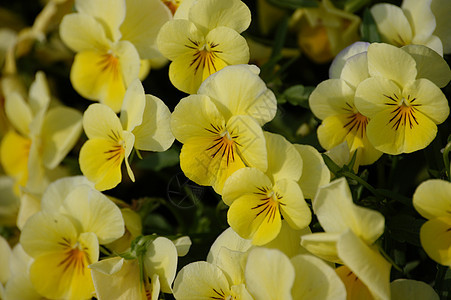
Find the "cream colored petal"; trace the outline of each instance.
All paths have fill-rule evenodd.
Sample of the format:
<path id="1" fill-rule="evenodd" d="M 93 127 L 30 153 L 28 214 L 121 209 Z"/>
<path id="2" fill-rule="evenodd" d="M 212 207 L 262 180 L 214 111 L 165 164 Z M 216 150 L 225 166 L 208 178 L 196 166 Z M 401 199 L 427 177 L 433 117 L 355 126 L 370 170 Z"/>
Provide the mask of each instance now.
<path id="1" fill-rule="evenodd" d="M 60 36 L 64 43 L 75 52 L 88 51 L 102 50 L 106 51 L 110 46 L 111 42 L 107 39 L 105 30 L 101 23 L 97 21 L 94 17 L 85 14 L 75 13 L 66 15 L 63 19 L 60 26 Z"/>
<path id="2" fill-rule="evenodd" d="M 42 71 L 38 71 L 36 74 L 35 79 L 31 85 L 29 91 L 29 97 L 28 101 L 29 103 L 29 107 L 35 116 L 39 111 L 46 111 L 48 106 L 50 102 L 51 97 L 46 77 Z"/>
<path id="3" fill-rule="evenodd" d="M 292 293 L 294 299 L 331 299 L 329 300 L 338 299 L 346 300 L 346 291 L 345 287 L 333 268 L 332 268 L 319 258 L 309 255 L 299 255 L 291 258 L 291 262 L 294 267 L 296 276 L 293 286 Z"/>
<path id="4" fill-rule="evenodd" d="M 71 177 L 67 177 L 59 179 L 49 185 L 42 197 L 41 203 L 41 207 L 43 211 L 56 213 L 60 211 L 64 200 L 67 196 L 76 186 L 84 184 L 89 186 L 94 187 L 92 183 L 84 176 L 75 176 Z"/>
<path id="5" fill-rule="evenodd" d="M 145 106 L 142 123 L 133 130 L 133 134 L 135 135 L 135 148 L 140 150 L 153 151 L 165 151 L 171 146 L 174 140 L 174 137 L 171 130 L 171 113 L 165 103 L 157 97 L 150 95 L 146 95 L 145 100 Z"/>
<path id="6" fill-rule="evenodd" d="M 413 300 L 438 300 L 440 299 L 438 295 L 431 286 L 424 282 L 420 281 L 413 280 L 407 279 L 398 279 L 390 283 L 391 291 L 391 299 L 394 300 L 410 299 Z"/>
<path id="7" fill-rule="evenodd" d="M 422 113 L 432 120 L 434 123 L 439 124 L 445 121 L 449 114 L 449 108 L 447 99 L 443 93 L 435 84 L 430 81 L 426 79 L 418 79 L 405 87 L 403 91 L 403 97 L 409 99 L 416 98 L 410 103 L 418 105 L 418 111 Z"/>
<path id="8" fill-rule="evenodd" d="M 101 22 L 105 24 L 105 28 L 111 40 L 116 41 L 121 37 L 121 33 L 119 29 L 120 24 L 124 21 L 125 14 L 126 10 L 126 2 L 123 0 L 98 0 L 94 1 L 88 0 L 76 0 L 75 5 L 76 9 L 82 14 L 88 15 L 101 20 Z"/>
<path id="9" fill-rule="evenodd" d="M 443 56 L 443 44 L 441 40 L 438 36 L 434 35 L 432 35 L 424 42 L 422 44 L 438 53 L 441 56 Z"/>
<path id="10" fill-rule="evenodd" d="M 20 205 L 19 210 L 17 216 L 16 224 L 18 228 L 22 230 L 30 217 L 31 217 L 37 213 L 41 210 L 40 201 L 39 197 L 36 196 L 28 193 L 23 193 L 21 197 L 20 198 Z"/>
<path id="11" fill-rule="evenodd" d="M 179 5 L 174 15 L 174 19 L 188 19 L 189 10 L 192 5 L 196 0 L 183 0 Z"/>
<path id="12" fill-rule="evenodd" d="M 349 133 L 349 129 L 344 126 L 349 122 L 348 115 L 332 115 L 325 118 L 317 130 L 318 139 L 321 145 L 324 149 L 329 150 L 339 145 L 345 141 L 347 141 L 346 137 Z M 352 145 L 348 145 L 350 151 Z"/>
<path id="13" fill-rule="evenodd" d="M 290 258 L 300 254 L 305 254 L 309 252 L 305 248 L 300 245 L 301 237 L 312 233 L 309 227 L 306 227 L 300 230 L 293 229 L 286 220 L 282 220 L 282 224 L 281 229 L 277 237 L 269 243 L 265 244 L 265 248 L 277 249 L 281 251 Z"/>
<path id="14" fill-rule="evenodd" d="M 215 297 L 225 298 L 230 295 L 229 284 L 223 272 L 217 266 L 206 262 L 201 261 L 197 262 L 191 263 L 181 269 L 174 282 L 173 289 L 174 297 L 179 300 L 192 300 L 196 299 L 203 300 L 211 299 Z"/>
<path id="15" fill-rule="evenodd" d="M 52 109 L 47 113 L 42 126 L 42 134 L 41 138 L 42 146 L 43 163 L 47 168 L 52 169 L 57 166 L 74 146 L 78 139 L 82 131 L 82 116 L 80 112 L 74 109 L 66 107 L 57 107 Z"/>
<path id="16" fill-rule="evenodd" d="M 315 116 L 323 120 L 329 116 L 339 114 L 346 113 L 346 109 L 350 109 L 349 105 L 353 106 L 354 100 L 354 89 L 349 86 L 344 80 L 338 79 L 330 79 L 320 83 L 311 94 L 309 98 L 309 106 Z"/>
<path id="17" fill-rule="evenodd" d="M 415 60 L 407 53 L 401 49 L 391 45 L 382 43 L 373 43 L 368 48 L 367 56 L 368 58 L 368 68 L 370 76 L 382 77 L 397 82 L 400 86 L 404 86 L 415 79 L 417 75 L 416 64 Z"/>
<path id="18" fill-rule="evenodd" d="M 146 105 L 144 89 L 140 80 L 136 78 L 128 87 L 126 92 L 124 98 L 121 109 L 120 118 L 121 123 L 123 129 L 131 132 L 133 129 L 141 124 L 143 119 L 144 111 Z"/>
<path id="19" fill-rule="evenodd" d="M 245 194 L 250 194 L 254 193 L 259 192 L 258 188 L 263 187 L 272 187 L 272 183 L 270 179 L 261 171 L 255 168 L 246 167 L 236 171 L 227 179 L 224 185 L 222 192 L 222 198 L 225 203 L 230 206 L 234 201 L 240 197 Z"/>
<path id="20" fill-rule="evenodd" d="M 189 20 L 208 31 L 221 26 L 230 27 L 240 33 L 247 29 L 251 21 L 251 14 L 249 9 L 242 1 L 236 0 L 223 1 L 219 0 L 207 0 L 200 2 L 194 2 L 189 11 Z"/>
<path id="21" fill-rule="evenodd" d="M 275 181 L 284 179 L 299 180 L 303 169 L 303 160 L 293 145 L 289 142 L 281 135 L 265 132 L 264 133 L 268 158 L 268 167 L 266 174 Z"/>
<path id="22" fill-rule="evenodd" d="M 408 45 L 401 48 L 411 55 L 414 59 L 416 63 L 416 67 L 418 71 L 417 78 L 424 78 L 428 79 L 441 88 L 445 87 L 451 79 L 451 72 L 450 68 L 446 62 L 439 54 L 427 47 L 420 45 Z"/>
<path id="23" fill-rule="evenodd" d="M 18 134 L 13 130 L 9 130 L 3 137 L 1 141 L 0 148 L 0 159 L 4 172 L 9 176 L 13 177 L 18 180 L 18 184 L 25 186 L 26 182 L 28 178 L 28 166 L 29 154 L 32 141 Z M 18 189 L 17 191 L 16 191 L 19 196 Z"/>
<path id="24" fill-rule="evenodd" d="M 421 215 L 427 219 L 431 219 L 436 217 L 440 217 L 451 216 L 451 202 L 449 196 L 451 193 L 451 183 L 447 181 L 436 179 L 432 179 L 423 182 L 418 186 L 413 196 L 413 206 Z"/>
<path id="25" fill-rule="evenodd" d="M 400 101 L 401 94 L 401 90 L 395 82 L 385 78 L 375 77 L 371 77 L 362 82 L 358 87 L 355 93 L 355 105 L 358 111 L 371 119 L 382 110 L 392 107 L 385 104 L 390 102 L 390 97 L 396 100 Z"/>
<path id="26" fill-rule="evenodd" d="M 381 3 L 373 6 L 370 11 L 377 25 L 378 30 L 383 42 L 389 43 L 398 46 L 403 46 L 411 43 L 413 37 L 412 26 L 403 11 L 400 7 L 392 4 L 385 3 Z"/>
<path id="27" fill-rule="evenodd" d="M 216 265 L 216 260 L 219 254 L 220 248 L 224 247 L 233 251 L 245 252 L 250 249 L 252 245 L 250 240 L 244 239 L 239 236 L 230 226 L 220 234 L 216 239 L 212 245 L 208 254 L 207 261 L 208 262 Z"/>
<path id="28" fill-rule="evenodd" d="M 339 257 L 341 258 L 344 264 L 350 268 L 356 275 L 368 288 L 373 296 L 378 299 L 390 299 L 390 272 L 391 264 L 379 253 L 377 249 L 372 248 L 366 244 L 351 231 L 347 231 L 341 235 L 337 242 L 337 248 Z"/>
<path id="29" fill-rule="evenodd" d="M 348 267 L 343 265 L 335 269 L 336 272 L 344 284 L 346 288 L 347 295 L 347 299 L 351 300 L 366 299 L 374 299 L 367 287 Z"/>
<path id="30" fill-rule="evenodd" d="M 44 212 L 39 212 L 32 216 L 26 223 L 22 231 L 20 238 L 20 242 L 27 254 L 32 257 L 36 257 L 60 251 L 64 247 L 57 242 L 63 242 L 63 237 L 72 242 L 77 240 L 78 234 L 72 222 L 65 216 L 61 214 L 52 214 Z"/>
<path id="31" fill-rule="evenodd" d="M 274 186 L 274 190 L 276 194 L 282 196 L 279 200 L 280 209 L 283 217 L 288 223 L 292 228 L 299 230 L 305 228 L 310 224 L 311 220 L 311 213 L 310 209 L 305 201 L 301 190 L 299 186 L 296 181 L 291 180 L 283 179 L 276 182 Z"/>
<path id="32" fill-rule="evenodd" d="M 255 72 L 255 68 L 247 65 L 237 65 L 235 66 L 230 66 L 214 74 L 206 80 L 199 89 L 198 94 L 208 95 L 216 105 L 221 113 L 228 119 L 233 115 L 248 115 L 256 119 L 261 126 L 274 118 L 277 109 L 276 104 L 276 99 L 272 91 L 267 88 L 263 80 L 261 80 Z"/>
<path id="33" fill-rule="evenodd" d="M 444 217 L 440 217 L 432 219 L 428 221 L 421 227 L 420 232 L 420 238 L 421 244 L 423 248 L 430 258 L 439 263 L 443 265 L 450 266 L 451 264 L 451 246 L 450 248 L 451 240 L 451 218 L 448 216 Z"/>
<path id="34" fill-rule="evenodd" d="M 181 143 L 186 143 L 191 138 L 196 137 L 204 137 L 209 135 L 211 133 L 206 129 L 210 129 L 211 125 L 222 127 L 224 127 L 224 119 L 221 115 L 218 110 L 209 97 L 201 95 L 191 95 L 182 99 L 181 99 L 171 116 L 171 128 L 174 135 Z M 193 116 L 197 116 L 194 119 Z"/>
<path id="35" fill-rule="evenodd" d="M 5 99 L 5 112 L 8 119 L 16 130 L 18 130 L 23 136 L 28 136 L 30 129 L 29 127 L 33 117 L 32 112 L 30 108 L 23 98 L 19 93 L 14 93 L 9 95 Z"/>
<path id="36" fill-rule="evenodd" d="M 172 61 L 178 58 L 178 57 L 192 52 L 191 44 L 190 40 L 199 43 L 204 43 L 205 39 L 204 35 L 201 33 L 193 23 L 187 20 L 175 20 L 168 22 L 162 27 L 157 38 L 157 42 L 158 48 L 165 57 Z"/>
<path id="37" fill-rule="evenodd" d="M 343 264 L 341 260 L 338 256 L 337 249 L 337 241 L 341 235 L 337 233 L 331 233 L 321 232 L 323 233 L 306 234 L 301 237 L 301 245 L 311 253 L 318 257 L 331 262 Z"/>
<path id="38" fill-rule="evenodd" d="M 446 54 L 451 53 L 451 34 L 449 33 L 449 29 L 451 26 L 451 18 L 449 18 L 449 14 L 451 10 L 451 6 L 449 1 L 445 0 L 432 0 L 431 7 L 432 11 L 435 16 L 436 20 L 436 28 L 434 32 L 435 35 L 438 36 L 443 43 L 443 52 Z"/>
<path id="39" fill-rule="evenodd" d="M 246 39 L 240 35 L 234 30 L 227 27 L 218 27 L 208 32 L 206 39 L 206 43 L 212 45 L 216 45 L 213 49 L 217 51 L 216 55 L 228 65 L 247 64 L 249 61 L 249 48 Z M 219 72 L 219 69 L 215 70 Z"/>
<path id="40" fill-rule="evenodd" d="M 339 79 L 341 76 L 342 70 L 344 66 L 346 61 L 351 57 L 357 54 L 361 53 L 366 52 L 370 43 L 364 42 L 356 42 L 339 52 L 333 60 L 329 69 L 329 78 L 334 79 Z"/>
<path id="41" fill-rule="evenodd" d="M 256 300 L 271 299 L 292 299 L 291 291 L 295 278 L 295 270 L 287 256 L 278 250 L 261 248 L 255 248 L 249 253 L 245 271 L 246 284 L 249 291 Z"/>
<path id="42" fill-rule="evenodd" d="M 186 256 L 188 253 L 192 244 L 192 242 L 189 236 L 183 236 L 171 241 L 173 242 L 175 246 L 177 251 L 177 255 L 180 257 Z"/>
<path id="43" fill-rule="evenodd" d="M 160 29 L 166 22 L 172 19 L 172 15 L 170 11 L 162 1 L 156 0 L 126 0 L 126 13 L 125 18 L 120 27 L 120 30 L 122 34 L 122 40 L 126 40 L 132 43 L 136 47 L 141 59 L 149 59 L 156 55 L 158 51 L 156 48 L 156 39 Z"/>
<path id="44" fill-rule="evenodd" d="M 368 68 L 367 52 L 362 52 L 364 53 L 357 54 L 349 58 L 344 65 L 341 74 L 340 78 L 344 80 L 355 90 L 360 83 L 364 80 L 369 77 Z"/>
<path id="45" fill-rule="evenodd" d="M 172 293 L 172 289 L 171 287 L 176 274 L 177 266 L 177 250 L 174 244 L 169 239 L 162 237 L 157 237 L 156 239 L 147 245 L 146 252 L 144 259 L 144 266 L 147 276 L 151 278 L 154 274 L 158 274 L 161 290 L 163 293 Z"/>
<path id="46" fill-rule="evenodd" d="M 411 26 L 413 37 L 412 43 L 419 44 L 426 39 L 432 35 L 435 29 L 436 25 L 435 17 L 431 10 L 431 4 L 432 0 L 419 1 L 413 0 L 403 0 L 401 7 Z"/>
<path id="47" fill-rule="evenodd" d="M 85 132 L 89 139 L 100 138 L 110 138 L 109 135 L 113 136 L 121 137 L 123 129 L 119 119 L 112 109 L 105 105 L 101 104 L 91 104 L 88 108 L 84 113 L 83 118 L 83 128 Z"/>
<path id="48" fill-rule="evenodd" d="M 330 181 L 330 172 L 325 164 L 323 159 L 321 155 L 313 146 L 307 145 L 294 144 L 294 146 L 297 151 L 301 156 L 303 163 L 302 174 L 298 182 L 299 186 L 300 186 L 305 198 L 309 199 L 313 199 L 316 194 L 319 187 L 329 183 Z"/>
<path id="49" fill-rule="evenodd" d="M 81 228 L 82 232 L 94 232 L 98 238 L 100 244 L 104 244 L 109 243 L 120 237 L 124 234 L 124 222 L 120 210 L 114 203 L 101 193 L 94 189 L 86 185 L 79 185 L 70 192 L 64 201 L 63 204 L 64 209 L 67 214 L 78 221 Z"/>
<path id="50" fill-rule="evenodd" d="M 231 250 L 225 247 L 221 247 L 218 254 L 217 258 L 215 261 L 215 265 L 219 267 L 224 273 L 224 274 L 228 279 L 232 286 L 246 283 L 245 282 L 244 273 L 247 257 L 247 253 L 236 251 Z"/>

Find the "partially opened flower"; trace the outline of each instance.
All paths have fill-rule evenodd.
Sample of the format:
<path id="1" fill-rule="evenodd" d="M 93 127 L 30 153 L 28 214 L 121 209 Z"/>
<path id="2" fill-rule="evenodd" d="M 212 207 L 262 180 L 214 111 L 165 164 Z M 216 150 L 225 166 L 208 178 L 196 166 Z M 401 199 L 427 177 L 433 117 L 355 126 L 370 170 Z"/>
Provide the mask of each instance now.
<path id="1" fill-rule="evenodd" d="M 282 224 L 282 219 L 286 220 L 291 227 L 298 230 L 307 227 L 311 220 L 311 213 L 303 197 L 302 191 L 297 183 L 302 171 L 302 160 L 295 147 L 280 135 L 265 133 L 266 146 L 268 155 L 268 170 L 264 172 L 256 168 L 244 168 L 237 171 L 230 176 L 224 184 L 223 194 L 223 201 L 230 206 L 228 213 L 228 223 L 242 238 L 251 239 L 253 244 L 262 245 L 271 241 L 279 234 Z"/>
<path id="2" fill-rule="evenodd" d="M 302 236 L 301 244 L 309 251 L 323 259 L 346 265 L 369 290 L 376 299 L 389 299 L 390 295 L 389 280 L 391 265 L 379 252 L 374 243 L 382 234 L 384 230 L 384 218 L 379 212 L 355 205 L 345 178 L 340 178 L 321 188 L 313 201 L 313 208 L 325 232 Z"/>
<path id="3" fill-rule="evenodd" d="M 20 239 L 25 251 L 34 259 L 30 267 L 30 279 L 38 293 L 48 298 L 86 299 L 91 297 L 94 290 L 89 265 L 97 261 L 99 256 L 99 244 L 106 244 L 120 237 L 124 232 L 124 223 L 119 208 L 105 196 L 87 185 L 79 185 L 70 192 L 63 200 L 50 197 L 47 201 L 55 201 L 63 204 L 57 209 L 58 205 L 49 205 L 50 208 L 33 215 L 24 226 Z"/>
<path id="4" fill-rule="evenodd" d="M 127 90 L 119 119 L 111 108 L 103 104 L 92 104 L 85 112 L 83 118 L 83 127 L 89 139 L 81 148 L 79 160 L 81 170 L 88 179 L 94 182 L 97 189 L 102 190 L 111 189 L 122 181 L 121 166 L 124 159 L 128 174 L 134 182 L 134 176 L 129 164 L 128 158 L 133 148 L 149 151 L 163 151 L 169 148 L 174 139 L 170 131 L 169 123 L 170 113 L 168 108 L 159 98 L 149 95 L 145 95 L 143 88 L 139 80 L 135 80 Z"/>
<path id="5" fill-rule="evenodd" d="M 172 61 L 169 70 L 169 76 L 173 85 L 180 90 L 193 95 L 205 79 L 210 75 L 229 65 L 244 64 L 249 61 L 249 51 L 246 41 L 240 34 L 249 26 L 251 19 L 250 11 L 242 1 L 238 0 L 223 1 L 219 0 L 198 0 L 189 8 L 188 19 L 175 19 L 167 23 L 162 27 L 158 36 L 158 48 L 165 57 Z"/>
<path id="6" fill-rule="evenodd" d="M 386 44 L 373 43 L 368 48 L 368 70 L 371 77 L 360 83 L 356 89 L 355 106 L 363 115 L 369 118 L 367 129 L 368 139 L 373 146 L 380 151 L 390 154 L 410 153 L 425 148 L 435 138 L 437 131 L 437 125 L 445 121 L 449 114 L 448 101 L 440 88 L 447 84 L 451 77 L 449 68 L 441 57 L 424 46 L 408 46 L 402 49 Z M 409 54 L 413 52 L 424 50 L 421 55 Z M 424 73 L 426 69 L 433 75 Z M 441 75 L 440 81 L 435 80 Z"/>
<path id="7" fill-rule="evenodd" d="M 267 170 L 266 146 L 261 126 L 273 118 L 276 111 L 276 100 L 274 95 L 258 76 L 258 70 L 255 66 L 240 65 L 227 67 L 208 78 L 199 89 L 198 94 L 189 96 L 181 100 L 174 110 L 171 120 L 171 127 L 175 137 L 184 144 L 181 151 L 180 158 L 181 169 L 187 177 L 199 184 L 213 186 L 216 192 L 221 193 L 225 180 L 235 171 L 246 166 L 255 167 L 263 171 Z"/>
<path id="8" fill-rule="evenodd" d="M 63 106 L 49 107 L 51 97 L 45 74 L 37 71 L 35 79 L 30 87 L 27 100 L 22 89 L 11 81 L 2 81 L 4 85 L 11 85 L 8 89 L 4 88 L 5 98 L 5 111 L 12 127 L 2 139 L 0 147 L 0 161 L 6 174 L 16 180 L 15 192 L 19 195 L 19 187 L 26 187 L 40 194 L 48 183 L 48 171 L 56 168 L 75 144 L 81 132 L 81 114 L 77 110 Z"/>
<path id="9" fill-rule="evenodd" d="M 156 47 L 155 41 L 159 30 L 164 23 L 172 18 L 170 10 L 159 0 L 116 0 L 112 1 L 96 0 L 76 0 L 75 5 L 77 12 L 65 16 L 60 27 L 60 35 L 67 46 L 77 53 L 71 71 L 71 82 L 77 92 L 87 99 L 98 101 L 107 105 L 115 112 L 120 111 L 126 89 L 134 79 L 138 78 L 142 59 L 149 59 L 160 55 Z"/>
<path id="10" fill-rule="evenodd" d="M 331 79 L 321 82 L 312 93 L 309 98 L 309 104 L 312 111 L 315 115 L 323 121 L 318 128 L 318 138 L 321 146 L 327 150 L 331 149 L 346 141 L 348 145 L 351 156 L 356 152 L 356 165 L 366 165 L 374 163 L 382 154 L 368 141 L 366 129 L 368 122 L 368 118 L 361 113 L 356 107 L 354 103 L 355 92 L 357 87 L 361 82 L 369 77 L 368 70 L 367 54 L 366 50 L 369 44 L 368 43 L 358 42 L 347 48 L 340 53 L 331 65 L 330 72 Z"/>
<path id="11" fill-rule="evenodd" d="M 451 209 L 451 200 L 449 196 L 451 195 L 451 183 L 443 180 L 433 179 L 424 182 L 418 186 L 413 196 L 413 204 L 416 210 L 424 217 L 429 220 L 421 227 L 420 234 L 421 245 L 429 256 L 435 261 L 443 265 L 451 266 Z"/>
<path id="12" fill-rule="evenodd" d="M 426 1 L 410 0 L 403 0 L 401 7 L 392 4 L 384 3 L 375 4 L 370 10 L 375 21 L 383 42 L 391 44 L 399 47 L 411 44 L 424 45 L 432 49 L 443 56 L 443 45 L 441 39 L 433 34 L 436 27 L 436 20 L 431 8 L 431 0 Z"/>

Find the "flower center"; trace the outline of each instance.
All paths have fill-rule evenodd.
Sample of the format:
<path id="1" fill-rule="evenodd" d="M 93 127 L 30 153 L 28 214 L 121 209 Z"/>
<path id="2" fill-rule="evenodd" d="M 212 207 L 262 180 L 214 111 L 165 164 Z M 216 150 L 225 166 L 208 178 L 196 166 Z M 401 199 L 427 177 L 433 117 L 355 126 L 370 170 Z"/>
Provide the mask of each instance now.
<path id="1" fill-rule="evenodd" d="M 234 139 L 238 138 L 238 135 L 234 135 L 233 131 L 229 131 L 221 126 L 217 126 L 210 124 L 212 129 L 205 128 L 207 131 L 214 134 L 214 138 L 211 146 L 206 149 L 206 150 L 213 159 L 219 154 L 223 159 L 225 156 L 227 167 L 230 163 L 235 161 L 235 155 L 237 150 L 235 146 L 242 146 L 238 143 Z"/>
<path id="2" fill-rule="evenodd" d="M 113 164 L 117 165 L 121 164 L 123 159 L 125 156 L 125 142 L 121 137 L 120 133 L 119 132 L 115 132 L 111 129 L 111 133 L 107 136 L 111 138 L 113 142 L 110 149 L 103 153 L 108 154 L 105 159 L 108 161 L 113 161 Z"/>
<path id="3" fill-rule="evenodd" d="M 117 79 L 119 76 L 119 60 L 110 50 L 109 52 L 101 56 L 102 58 L 96 63 L 102 68 L 100 69 L 104 72 L 108 72 L 113 74 L 113 77 Z"/>
<path id="4" fill-rule="evenodd" d="M 261 202 L 257 205 L 251 208 L 257 212 L 255 218 L 261 215 L 264 213 L 265 220 L 269 223 L 274 221 L 277 215 L 279 215 L 279 205 L 285 206 L 286 204 L 280 201 L 284 197 L 275 192 L 271 188 L 265 187 L 257 187 L 258 192 L 254 192 L 254 194 L 261 196 L 260 200 Z"/>
<path id="5" fill-rule="evenodd" d="M 189 43 L 186 47 L 194 50 L 192 56 L 193 54 L 193 59 L 189 67 L 194 66 L 194 75 L 200 70 L 201 72 L 205 70 L 208 72 L 206 73 L 204 72 L 203 76 L 203 80 L 210 75 L 218 71 L 218 69 L 215 63 L 219 58 L 218 54 L 222 53 L 222 51 L 217 50 L 218 44 L 211 42 L 203 43 L 189 39 Z"/>
<path id="6" fill-rule="evenodd" d="M 346 118 L 350 120 L 344 126 L 348 131 L 348 133 L 352 133 L 362 138 L 364 137 L 366 131 L 366 127 L 368 123 L 368 118 L 358 112 L 350 114 Z"/>
<path id="7" fill-rule="evenodd" d="M 182 1 L 183 0 L 162 0 L 163 3 L 171 10 L 172 14 L 173 15 L 174 15 L 179 6 Z"/>
<path id="8" fill-rule="evenodd" d="M 58 243 L 66 248 L 64 252 L 64 257 L 57 266 L 63 267 L 63 272 L 68 272 L 75 271 L 75 272 L 83 275 L 87 267 L 91 262 L 89 256 L 86 251 L 89 250 L 85 247 L 83 247 L 77 242 L 73 247 L 68 239 L 63 238 L 63 242 Z"/>
<path id="9" fill-rule="evenodd" d="M 396 130 L 401 126 L 406 126 L 408 125 L 410 129 L 419 124 L 415 115 L 418 111 L 417 107 L 422 105 L 414 102 L 418 99 L 416 98 L 412 98 L 408 94 L 407 98 L 403 97 L 400 99 L 395 93 L 393 96 L 383 95 L 389 100 L 383 104 L 394 107 L 394 109 L 390 111 L 391 117 L 387 124 L 392 124 L 392 128 Z"/>

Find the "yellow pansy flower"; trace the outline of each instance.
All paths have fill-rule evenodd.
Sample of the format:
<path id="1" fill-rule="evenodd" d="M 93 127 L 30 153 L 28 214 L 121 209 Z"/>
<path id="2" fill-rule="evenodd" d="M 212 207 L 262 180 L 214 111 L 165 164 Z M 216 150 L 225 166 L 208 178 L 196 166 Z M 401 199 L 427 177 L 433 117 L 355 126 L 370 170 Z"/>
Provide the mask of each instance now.
<path id="1" fill-rule="evenodd" d="M 280 135 L 265 133 L 266 146 L 268 157 L 268 168 L 265 173 L 255 168 L 244 168 L 235 172 L 226 180 L 222 194 L 224 202 L 230 206 L 228 213 L 228 223 L 242 238 L 251 239 L 253 244 L 262 245 L 271 241 L 280 233 L 283 218 L 292 228 L 299 230 L 307 227 L 311 220 L 311 212 L 304 200 L 302 192 L 297 182 L 302 172 L 302 159 L 292 144 Z"/>
<path id="2" fill-rule="evenodd" d="M 96 190 L 104 190 L 114 188 L 122 180 L 121 166 L 124 159 L 129 177 L 134 181 L 134 176 L 129 164 L 128 158 L 133 148 L 149 151 L 164 151 L 170 147 L 174 139 L 169 127 L 170 112 L 166 105 L 158 98 L 151 95 L 145 95 L 140 80 L 135 80 L 127 89 L 119 118 L 110 107 L 103 104 L 91 104 L 83 115 L 83 127 L 89 139 L 81 148 L 79 160 L 81 170 L 86 177 L 95 183 Z"/>
<path id="3" fill-rule="evenodd" d="M 318 138 L 321 146 L 327 150 L 330 150 L 335 147 L 346 141 L 348 145 L 351 156 L 357 150 L 356 165 L 366 165 L 374 163 L 382 154 L 368 141 L 366 129 L 369 120 L 356 107 L 354 103 L 355 90 L 360 83 L 369 77 L 368 70 L 367 53 L 368 43 L 358 42 L 344 49 L 336 58 L 332 64 L 329 72 L 331 79 L 321 82 L 312 93 L 309 98 L 309 104 L 314 115 L 323 121 L 318 128 Z"/>
<path id="4" fill-rule="evenodd" d="M 451 78 L 449 67 L 446 63 L 438 54 L 424 46 L 414 45 L 400 49 L 392 45 L 375 43 L 369 46 L 367 54 L 368 60 L 368 71 L 371 77 L 360 83 L 355 91 L 355 107 L 370 120 L 367 125 L 367 135 L 370 142 L 377 150 L 394 155 L 413 152 L 424 148 L 432 142 L 437 132 L 437 125 L 445 121 L 449 114 L 449 108 L 447 99 L 439 87 L 445 86 Z"/>
<path id="5" fill-rule="evenodd" d="M 417 188 L 413 196 L 413 204 L 416 210 L 424 217 L 429 220 L 420 228 L 420 237 L 421 245 L 429 256 L 435 261 L 443 265 L 451 266 L 451 231 L 449 230 L 451 227 L 451 200 L 449 196 L 451 195 L 451 183 L 443 180 L 433 179 L 421 183 Z"/>
<path id="6" fill-rule="evenodd" d="M 389 299 L 390 295 L 389 279 L 391 265 L 379 252 L 374 244 L 384 231 L 384 217 L 379 212 L 355 205 L 352 199 L 351 193 L 345 179 L 340 178 L 321 188 L 313 201 L 313 209 L 321 225 L 325 232 L 301 236 L 301 243 L 307 250 L 319 257 L 332 262 L 343 264 L 349 268 L 369 290 L 376 299 Z"/>
<path id="7" fill-rule="evenodd" d="M 249 61 L 249 51 L 246 41 L 240 34 L 249 26 L 251 19 L 250 11 L 242 1 L 238 0 L 223 1 L 219 0 L 200 0 L 193 3 L 190 7 L 187 19 L 175 19 L 165 24 L 161 29 L 157 39 L 158 47 L 162 54 L 172 62 L 169 68 L 169 76 L 173 85 L 180 90 L 193 95 L 205 79 L 210 75 L 229 65 L 243 64 Z"/>
<path id="8" fill-rule="evenodd" d="M 181 151 L 180 158 L 181 169 L 188 178 L 201 185 L 213 186 L 216 192 L 221 193 L 225 180 L 235 171 L 246 166 L 255 167 L 263 171 L 267 170 L 266 145 L 261 126 L 272 119 L 275 115 L 276 109 L 276 100 L 274 95 L 257 75 L 259 71 L 255 66 L 239 65 L 227 67 L 209 77 L 199 89 L 198 94 L 189 96 L 181 100 L 174 110 L 171 120 L 171 127 L 175 137 L 184 144 Z"/>
<path id="9" fill-rule="evenodd" d="M 77 53 L 72 66 L 70 77 L 75 90 L 87 99 L 98 101 L 107 105 L 115 112 L 120 111 L 126 89 L 134 79 L 138 78 L 140 70 L 140 60 L 149 59 L 161 55 L 156 48 L 155 42 L 158 31 L 164 23 L 172 18 L 170 10 L 159 0 L 116 0 L 112 1 L 98 0 L 75 0 L 75 7 L 78 12 L 67 15 L 63 18 L 60 27 L 60 34 L 62 39 L 67 46 Z"/>
<path id="10" fill-rule="evenodd" d="M 48 298 L 87 299 L 91 297 L 94 290 L 91 273 L 87 266 L 99 260 L 99 244 L 105 244 L 113 241 L 124 234 L 124 223 L 119 208 L 105 196 L 87 185 L 78 185 L 62 201 L 51 193 L 45 201 L 56 201 L 57 205 L 49 205 L 48 208 L 32 216 L 25 225 L 21 233 L 20 241 L 24 249 L 34 260 L 30 267 L 30 279 L 38 293 Z M 60 204 L 59 209 L 55 209 Z"/>
<path id="11" fill-rule="evenodd" d="M 442 42 L 438 36 L 434 35 L 434 31 L 436 27 L 436 20 L 431 8 L 431 1 L 403 0 L 401 7 L 395 5 L 386 3 L 378 3 L 371 8 L 371 13 L 375 21 L 383 42 L 391 44 L 399 47 L 411 44 L 424 45 L 432 49 L 443 56 L 443 46 Z"/>
<path id="12" fill-rule="evenodd" d="M 46 171 L 55 169 L 75 144 L 81 132 L 81 114 L 77 110 L 63 106 L 49 107 L 51 97 L 45 74 L 37 71 L 36 77 L 29 89 L 28 96 L 14 81 L 5 79 L 2 82 L 5 95 L 5 109 L 6 115 L 12 126 L 3 138 L 0 147 L 0 161 L 6 174 L 16 180 L 15 192 L 19 195 L 19 187 L 26 187 L 34 192 L 42 192 L 48 183 Z"/>

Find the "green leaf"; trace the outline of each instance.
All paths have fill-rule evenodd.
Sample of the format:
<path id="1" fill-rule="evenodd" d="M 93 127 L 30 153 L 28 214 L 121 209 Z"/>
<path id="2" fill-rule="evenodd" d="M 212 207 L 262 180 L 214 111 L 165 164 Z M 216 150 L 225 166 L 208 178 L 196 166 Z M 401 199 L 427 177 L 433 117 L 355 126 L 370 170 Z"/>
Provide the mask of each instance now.
<path id="1" fill-rule="evenodd" d="M 149 153 L 146 157 L 137 163 L 137 167 L 141 169 L 150 170 L 157 172 L 165 168 L 177 165 L 179 161 L 180 150 L 174 147 L 172 147 L 166 151 L 162 152 Z"/>
<path id="2" fill-rule="evenodd" d="M 363 14 L 363 21 L 361 27 L 361 32 L 362 40 L 368 42 L 372 43 L 375 42 L 381 42 L 381 40 L 376 24 L 372 15 L 369 9 L 367 8 L 366 8 Z"/>
<path id="3" fill-rule="evenodd" d="M 281 103 L 289 102 L 291 104 L 295 106 L 300 106 L 308 109 L 309 108 L 308 99 L 310 95 L 315 88 L 315 87 L 310 86 L 296 85 L 289 88 L 279 97 L 278 102 Z"/>
<path id="4" fill-rule="evenodd" d="M 304 8 L 309 7 L 317 7 L 319 6 L 319 2 L 315 0 L 267 0 L 268 3 L 281 8 L 292 9 Z"/>

